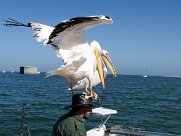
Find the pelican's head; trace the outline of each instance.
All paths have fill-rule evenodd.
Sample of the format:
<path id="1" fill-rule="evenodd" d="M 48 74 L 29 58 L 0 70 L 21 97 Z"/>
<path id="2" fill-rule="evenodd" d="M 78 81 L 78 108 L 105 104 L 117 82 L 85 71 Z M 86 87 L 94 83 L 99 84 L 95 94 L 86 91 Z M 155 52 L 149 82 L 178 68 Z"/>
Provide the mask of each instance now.
<path id="1" fill-rule="evenodd" d="M 96 16 L 94 17 L 98 19 L 96 20 L 101 20 L 99 21 L 103 24 L 112 24 L 113 22 L 113 21 L 110 17 L 102 15 L 98 15 L 100 16 Z"/>
<path id="2" fill-rule="evenodd" d="M 100 80 L 102 84 L 103 88 L 105 88 L 105 81 L 104 81 L 106 74 L 103 69 L 104 67 L 105 64 L 106 66 L 106 68 L 107 66 L 115 77 L 116 77 L 116 72 L 113 64 L 110 58 L 109 59 L 109 55 L 107 51 L 103 50 L 101 50 L 101 46 L 100 45 L 97 41 L 93 41 L 90 46 L 91 46 L 94 52 L 96 59 L 96 67 L 98 71 Z"/>
<path id="3" fill-rule="evenodd" d="M 79 17 L 73 18 L 69 20 L 69 23 L 73 25 L 77 24 L 77 25 L 81 26 L 81 24 L 86 24 L 83 26 L 87 29 L 86 30 L 99 25 L 104 24 L 112 24 L 113 22 L 113 21 L 110 17 L 101 15 L 95 15 L 97 16 L 93 16 Z"/>
<path id="4" fill-rule="evenodd" d="M 103 61 L 107 68 L 109 68 L 114 77 L 118 76 L 117 75 L 113 64 L 109 56 L 109 53 L 105 50 L 101 50 L 101 56 L 103 60 Z"/>

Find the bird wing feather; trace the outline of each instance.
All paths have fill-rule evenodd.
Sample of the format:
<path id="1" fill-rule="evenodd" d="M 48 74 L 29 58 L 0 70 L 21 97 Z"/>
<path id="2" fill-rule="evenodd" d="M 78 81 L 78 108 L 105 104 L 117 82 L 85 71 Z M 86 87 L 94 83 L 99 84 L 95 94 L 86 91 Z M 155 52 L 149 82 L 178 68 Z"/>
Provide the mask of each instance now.
<path id="1" fill-rule="evenodd" d="M 30 26 L 32 27 L 33 33 L 33 38 L 35 38 L 38 42 L 42 42 L 44 45 L 48 42 L 50 34 L 51 34 L 54 29 L 54 28 L 43 24 L 32 22 L 30 22 Z"/>

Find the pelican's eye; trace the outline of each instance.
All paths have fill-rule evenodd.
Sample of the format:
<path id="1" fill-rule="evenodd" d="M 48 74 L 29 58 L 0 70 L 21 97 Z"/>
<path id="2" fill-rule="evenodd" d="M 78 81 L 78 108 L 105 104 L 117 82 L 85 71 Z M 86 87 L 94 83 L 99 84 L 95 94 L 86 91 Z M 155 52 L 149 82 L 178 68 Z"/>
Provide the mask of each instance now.
<path id="1" fill-rule="evenodd" d="M 110 17 L 106 16 L 105 17 L 105 18 L 110 19 Z"/>

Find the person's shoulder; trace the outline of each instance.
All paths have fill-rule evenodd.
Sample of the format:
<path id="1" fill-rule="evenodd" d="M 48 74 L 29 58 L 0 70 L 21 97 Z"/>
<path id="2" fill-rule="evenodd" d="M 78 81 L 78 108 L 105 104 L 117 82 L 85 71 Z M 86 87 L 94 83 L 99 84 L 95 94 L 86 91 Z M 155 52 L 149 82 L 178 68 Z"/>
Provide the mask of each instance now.
<path id="1" fill-rule="evenodd" d="M 60 125 L 65 125 L 63 126 L 68 125 L 72 125 L 73 124 L 75 119 L 73 114 L 70 112 L 64 115 L 59 118 L 58 123 Z"/>
<path id="2" fill-rule="evenodd" d="M 73 123 L 75 119 L 74 118 L 73 116 L 70 116 L 65 118 L 60 121 L 62 123 L 60 124 L 69 123 Z"/>

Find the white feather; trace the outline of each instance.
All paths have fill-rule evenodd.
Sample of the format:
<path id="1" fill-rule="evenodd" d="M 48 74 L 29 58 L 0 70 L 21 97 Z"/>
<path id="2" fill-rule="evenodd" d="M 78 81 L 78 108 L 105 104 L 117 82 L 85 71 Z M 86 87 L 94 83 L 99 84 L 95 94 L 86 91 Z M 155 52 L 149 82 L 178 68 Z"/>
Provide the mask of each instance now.
<path id="1" fill-rule="evenodd" d="M 32 22 L 30 23 L 34 33 L 33 32 L 33 36 L 38 42 L 42 42 L 44 45 L 48 42 L 50 34 L 51 34 L 54 29 L 55 28 L 45 25 L 38 23 Z"/>

